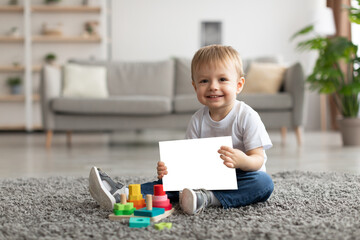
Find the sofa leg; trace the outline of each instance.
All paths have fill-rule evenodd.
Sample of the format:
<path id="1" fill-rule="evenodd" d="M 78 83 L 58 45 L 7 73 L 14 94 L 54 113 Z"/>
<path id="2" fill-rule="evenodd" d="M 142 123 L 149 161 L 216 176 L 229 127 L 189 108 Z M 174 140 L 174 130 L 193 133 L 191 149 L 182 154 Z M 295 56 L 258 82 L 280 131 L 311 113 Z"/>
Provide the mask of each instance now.
<path id="1" fill-rule="evenodd" d="M 46 148 L 49 149 L 51 148 L 53 133 L 53 131 L 52 130 L 48 130 L 46 134 Z"/>
<path id="2" fill-rule="evenodd" d="M 295 131 L 297 139 L 298 146 L 301 146 L 302 144 L 302 128 L 300 126 L 296 126 L 298 127 L 295 127 Z"/>
<path id="3" fill-rule="evenodd" d="M 281 139 L 282 145 L 285 145 L 286 141 L 287 131 L 287 127 L 281 127 Z"/>
<path id="4" fill-rule="evenodd" d="M 72 138 L 72 131 L 67 131 L 66 134 L 66 142 L 68 147 L 72 147 L 71 146 L 72 140 L 71 142 Z"/>

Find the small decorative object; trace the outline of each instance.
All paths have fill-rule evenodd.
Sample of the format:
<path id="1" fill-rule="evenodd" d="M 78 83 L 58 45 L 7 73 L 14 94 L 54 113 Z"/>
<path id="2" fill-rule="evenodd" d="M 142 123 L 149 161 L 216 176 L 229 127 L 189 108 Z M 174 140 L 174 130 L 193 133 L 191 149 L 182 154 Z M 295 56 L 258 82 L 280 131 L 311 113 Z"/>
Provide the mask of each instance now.
<path id="1" fill-rule="evenodd" d="M 11 92 L 11 94 L 17 95 L 15 94 L 20 94 L 21 88 L 21 83 L 22 81 L 20 77 L 9 77 L 7 80 L 7 84 L 10 88 Z"/>
<path id="2" fill-rule="evenodd" d="M 9 30 L 8 35 L 9 36 L 13 37 L 17 37 L 21 34 L 19 34 L 19 30 L 18 27 L 13 27 Z"/>
<path id="3" fill-rule="evenodd" d="M 201 46 L 205 46 L 213 44 L 221 44 L 222 42 L 222 22 L 214 21 L 216 22 L 210 22 L 206 21 L 201 23 Z"/>
<path id="4" fill-rule="evenodd" d="M 89 22 L 85 22 L 85 34 L 83 35 L 88 36 L 96 36 L 98 35 L 97 31 L 97 27 L 99 24 L 99 22 L 97 21 L 87 21 Z"/>
<path id="5" fill-rule="evenodd" d="M 57 57 L 56 56 L 54 53 L 50 53 L 46 55 L 44 59 L 46 63 L 51 64 L 53 64 L 56 60 Z"/>
<path id="6" fill-rule="evenodd" d="M 9 3 L 7 4 L 12 5 L 18 5 L 18 0 L 9 0 Z"/>
<path id="7" fill-rule="evenodd" d="M 95 6 L 97 3 L 97 1 L 95 0 L 83 0 L 82 3 L 84 6 Z"/>
<path id="8" fill-rule="evenodd" d="M 51 25 L 47 23 L 45 23 L 43 24 L 42 33 L 43 35 L 52 36 L 62 36 L 62 23 L 53 24 Z"/>
<path id="9" fill-rule="evenodd" d="M 58 3 L 62 0 L 44 0 L 44 3 L 47 4 L 53 4 Z"/>

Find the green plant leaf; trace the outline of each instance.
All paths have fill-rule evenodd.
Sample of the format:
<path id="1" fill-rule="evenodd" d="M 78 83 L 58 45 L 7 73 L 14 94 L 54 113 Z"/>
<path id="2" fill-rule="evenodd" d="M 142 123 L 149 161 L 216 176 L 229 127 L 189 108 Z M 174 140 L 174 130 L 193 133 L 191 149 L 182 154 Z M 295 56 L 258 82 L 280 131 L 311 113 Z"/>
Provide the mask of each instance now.
<path id="1" fill-rule="evenodd" d="M 297 37 L 301 35 L 307 34 L 308 33 L 314 30 L 314 26 L 312 25 L 308 25 L 310 26 L 307 26 L 302 29 L 294 34 L 290 39 L 291 40 L 292 40 Z"/>

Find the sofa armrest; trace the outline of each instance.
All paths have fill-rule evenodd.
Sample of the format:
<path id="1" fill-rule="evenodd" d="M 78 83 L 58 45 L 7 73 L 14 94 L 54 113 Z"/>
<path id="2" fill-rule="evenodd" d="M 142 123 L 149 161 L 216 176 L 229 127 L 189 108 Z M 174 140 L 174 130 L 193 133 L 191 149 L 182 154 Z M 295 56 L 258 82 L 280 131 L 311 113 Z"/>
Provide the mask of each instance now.
<path id="1" fill-rule="evenodd" d="M 41 77 L 40 85 L 41 101 L 42 114 L 43 126 L 45 130 L 50 130 L 54 129 L 55 125 L 54 120 L 54 115 L 51 108 L 51 99 L 55 98 L 60 96 L 62 84 L 61 85 L 62 79 L 61 68 L 57 66 L 45 65 L 42 70 Z"/>
<path id="2" fill-rule="evenodd" d="M 293 114 L 292 113 L 293 119 L 293 126 L 295 127 L 302 126 L 304 122 L 304 118 L 305 96 L 305 79 L 303 69 L 300 63 L 295 63 L 295 64 L 291 66 L 286 70 L 285 75 L 285 91 L 290 93 L 292 95 L 294 103 Z"/>

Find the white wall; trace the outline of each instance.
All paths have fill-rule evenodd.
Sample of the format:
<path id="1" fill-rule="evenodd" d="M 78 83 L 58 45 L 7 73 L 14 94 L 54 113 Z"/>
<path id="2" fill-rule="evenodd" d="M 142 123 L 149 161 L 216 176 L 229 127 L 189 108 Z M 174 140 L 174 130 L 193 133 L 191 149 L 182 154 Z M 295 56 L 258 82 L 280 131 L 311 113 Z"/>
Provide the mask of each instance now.
<path id="1" fill-rule="evenodd" d="M 164 59 L 175 56 L 191 57 L 200 46 L 200 26 L 202 21 L 223 21 L 223 44 L 232 46 L 237 49 L 244 58 L 267 55 L 281 55 L 285 62 L 290 64 L 300 60 L 307 74 L 311 71 L 315 55 L 300 53 L 295 50 L 296 42 L 290 42 L 289 39 L 293 33 L 310 23 L 309 17 L 315 9 L 325 6 L 324 0 L 223 0 L 111 0 L 112 18 L 112 46 L 111 55 L 114 60 L 151 60 Z M 318 94 L 310 93 L 308 100 L 307 122 L 306 129 L 320 129 L 319 103 Z"/>

